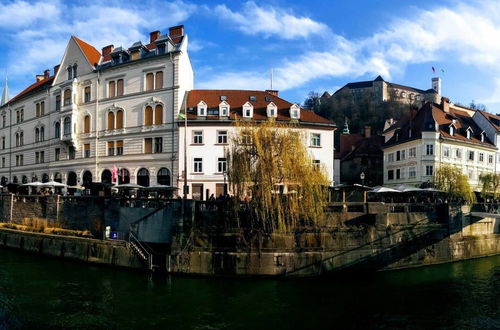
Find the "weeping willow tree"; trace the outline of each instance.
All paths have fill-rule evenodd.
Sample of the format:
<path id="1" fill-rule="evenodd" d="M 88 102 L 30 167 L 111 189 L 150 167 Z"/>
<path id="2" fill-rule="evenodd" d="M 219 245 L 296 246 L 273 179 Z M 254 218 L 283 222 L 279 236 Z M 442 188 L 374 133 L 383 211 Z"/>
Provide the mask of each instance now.
<path id="1" fill-rule="evenodd" d="M 480 175 L 479 180 L 481 184 L 481 194 L 483 198 L 486 198 L 487 196 L 491 196 L 496 199 L 497 198 L 500 186 L 500 176 L 499 174 L 489 173 L 485 173 Z"/>
<path id="2" fill-rule="evenodd" d="M 464 199 L 467 203 L 472 204 L 475 200 L 475 196 L 473 191 L 469 183 L 466 175 L 462 173 L 461 169 L 448 165 L 441 165 L 436 171 L 434 177 L 434 183 L 437 188 L 448 193 L 451 196 L 458 198 Z"/>
<path id="3" fill-rule="evenodd" d="M 326 200 L 328 181 L 325 171 L 314 163 L 305 145 L 306 138 L 298 127 L 293 124 L 285 124 L 271 119 L 265 122 L 243 121 L 236 121 L 236 133 L 231 138 L 230 145 L 226 152 L 228 164 L 228 178 L 231 189 L 237 200 L 249 200 L 248 215 L 252 221 L 252 225 L 266 231 L 290 232 L 297 227 L 299 221 L 315 224 L 320 224 L 323 218 L 323 207 Z"/>

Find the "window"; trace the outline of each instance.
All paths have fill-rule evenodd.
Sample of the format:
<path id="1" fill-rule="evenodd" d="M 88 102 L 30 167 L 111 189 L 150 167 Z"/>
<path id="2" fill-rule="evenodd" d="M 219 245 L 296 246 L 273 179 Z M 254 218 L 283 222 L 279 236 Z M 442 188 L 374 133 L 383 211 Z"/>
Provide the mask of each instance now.
<path id="1" fill-rule="evenodd" d="M 44 151 L 41 151 L 40 154 L 40 163 L 44 163 Z"/>
<path id="2" fill-rule="evenodd" d="M 390 153 L 389 155 L 388 153 L 388 162 L 394 162 L 394 153 Z"/>
<path id="3" fill-rule="evenodd" d="M 156 105 L 154 115 L 154 124 L 157 125 L 161 125 L 163 122 L 163 106 L 161 105 Z"/>
<path id="4" fill-rule="evenodd" d="M 44 135 L 45 130 L 43 125 L 41 128 L 40 126 L 39 133 L 39 140 L 40 142 L 44 141 L 44 137 L 45 133 Z"/>
<path id="5" fill-rule="evenodd" d="M 426 147 L 426 155 L 432 155 L 434 154 L 433 145 L 427 144 Z"/>
<path id="6" fill-rule="evenodd" d="M 152 138 L 145 138 L 144 143 L 144 153 L 147 154 L 151 154 L 152 152 Z"/>
<path id="7" fill-rule="evenodd" d="M 90 144 L 84 144 L 84 158 L 90 158 L 91 155 Z"/>
<path id="8" fill-rule="evenodd" d="M 479 162 L 482 162 L 480 163 L 484 162 L 484 153 L 479 153 Z"/>
<path id="9" fill-rule="evenodd" d="M 320 160 L 313 159 L 312 163 L 314 168 L 316 169 L 320 169 L 321 168 L 321 164 Z"/>
<path id="10" fill-rule="evenodd" d="M 123 155 L 123 140 L 118 140 L 120 141 L 116 141 L 116 155 Z"/>
<path id="11" fill-rule="evenodd" d="M 40 103 L 36 103 L 35 108 L 36 106 L 35 117 L 40 117 Z"/>
<path id="12" fill-rule="evenodd" d="M 91 98 L 91 88 L 92 87 L 89 86 L 85 87 L 84 92 L 84 102 L 90 102 Z"/>
<path id="13" fill-rule="evenodd" d="M 401 153 L 402 152 L 398 151 L 396 153 L 396 161 L 400 161 L 401 159 Z"/>
<path id="14" fill-rule="evenodd" d="M 193 144 L 203 144 L 203 131 L 193 131 Z"/>
<path id="15" fill-rule="evenodd" d="M 159 89 L 163 88 L 163 73 L 162 71 L 158 71 L 157 73 L 156 71 L 155 84 L 155 89 Z"/>
<path id="16" fill-rule="evenodd" d="M 251 101 L 255 102 L 256 101 L 256 97 L 254 96 L 249 96 L 249 101 Z"/>
<path id="17" fill-rule="evenodd" d="M 223 130 L 225 131 L 218 131 L 217 134 L 217 143 L 220 144 L 227 144 L 227 140 L 228 134 L 227 136 L 227 131 Z"/>
<path id="18" fill-rule="evenodd" d="M 466 133 L 467 139 L 471 139 L 471 132 L 470 128 L 468 128 Z"/>
<path id="19" fill-rule="evenodd" d="M 453 136 L 454 134 L 454 127 L 453 126 L 449 126 L 449 132 L 450 136 Z"/>
<path id="20" fill-rule="evenodd" d="M 196 173 L 202 173 L 203 171 L 203 163 L 202 158 L 194 158 L 194 165 L 193 172 Z"/>
<path id="21" fill-rule="evenodd" d="M 64 135 L 66 136 L 71 135 L 71 118 L 69 117 L 65 117 L 64 122 Z"/>
<path id="22" fill-rule="evenodd" d="M 388 180 L 394 180 L 394 172 L 393 170 L 389 170 L 388 173 Z"/>
<path id="23" fill-rule="evenodd" d="M 39 157 L 39 152 L 35 152 L 35 164 L 39 164 L 40 160 Z"/>
<path id="24" fill-rule="evenodd" d="M 210 108 L 209 107 L 208 112 L 207 114 L 210 116 L 212 115 L 215 116 L 219 116 L 219 108 Z"/>
<path id="25" fill-rule="evenodd" d="M 468 156 L 468 160 L 470 161 L 474 161 L 475 152 L 473 151 L 469 151 Z"/>
<path id="26" fill-rule="evenodd" d="M 73 68 L 73 78 L 76 78 L 77 76 L 77 64 L 74 64 L 72 70 Z"/>
<path id="27" fill-rule="evenodd" d="M 426 176 L 432 176 L 433 174 L 433 166 L 431 165 L 427 165 L 426 164 L 425 169 Z"/>
<path id="28" fill-rule="evenodd" d="M 488 155 L 488 164 L 492 164 L 493 162 L 493 155 Z"/>
<path id="29" fill-rule="evenodd" d="M 124 94 L 124 83 L 123 79 L 118 79 L 116 83 L 116 96 L 123 96 Z"/>
<path id="30" fill-rule="evenodd" d="M 157 182 L 159 185 L 163 185 L 170 186 L 170 170 L 166 168 L 162 168 L 158 171 L 157 176 Z"/>
<path id="31" fill-rule="evenodd" d="M 300 108 L 296 106 L 292 106 L 290 109 L 290 115 L 292 119 L 299 119 L 300 115 L 299 116 L 300 112 Z"/>
<path id="32" fill-rule="evenodd" d="M 154 86 L 154 75 L 153 73 L 150 73 L 146 74 L 146 91 L 150 91 L 153 90 Z"/>
<path id="33" fill-rule="evenodd" d="M 321 135 L 318 133 L 312 133 L 311 136 L 311 146 L 318 147 L 322 146 L 321 145 Z"/>
<path id="34" fill-rule="evenodd" d="M 202 100 L 197 106 L 197 115 L 200 116 L 206 116 L 207 110 L 207 106 Z"/>
<path id="35" fill-rule="evenodd" d="M 406 150 L 402 150 L 401 153 L 401 160 L 405 160 L 406 156 Z"/>
<path id="36" fill-rule="evenodd" d="M 45 102 L 43 101 L 41 102 L 40 103 L 40 116 L 43 116 L 45 113 Z"/>
<path id="37" fill-rule="evenodd" d="M 21 110 L 17 110 L 16 113 L 16 123 L 22 123 L 24 119 L 24 111 L 22 108 Z"/>
<path id="38" fill-rule="evenodd" d="M 55 161 L 59 161 L 60 159 L 60 148 L 55 148 Z"/>
<path id="39" fill-rule="evenodd" d="M 400 169 L 396 169 L 396 179 L 401 179 L 401 170 Z"/>
<path id="40" fill-rule="evenodd" d="M 114 156 L 115 154 L 115 145 L 114 141 L 109 141 L 107 142 L 108 156 Z"/>
<path id="41" fill-rule="evenodd" d="M 157 153 L 161 153 L 163 148 L 162 137 L 156 137 L 155 139 L 154 152 Z"/>
<path id="42" fill-rule="evenodd" d="M 474 179 L 474 174 L 473 170 L 469 170 L 468 173 L 468 178 L 472 180 Z"/>
<path id="43" fill-rule="evenodd" d="M 6 160 L 5 157 L 2 157 L 2 168 L 5 168 L 6 164 Z"/>
<path id="44" fill-rule="evenodd" d="M 461 159 L 462 157 L 462 152 L 461 148 L 457 148 L 456 151 L 456 157 L 457 159 Z"/>
<path id="45" fill-rule="evenodd" d="M 220 116 L 227 117 L 229 114 L 228 108 L 227 106 L 223 106 L 221 107 L 220 108 Z"/>
<path id="46" fill-rule="evenodd" d="M 110 111 L 108 112 L 107 121 L 107 130 L 114 130 L 115 128 L 115 117 L 114 112 Z"/>
<path id="47" fill-rule="evenodd" d="M 70 65 L 67 69 L 67 73 L 68 73 L 67 77 L 69 77 L 66 79 L 71 80 L 73 76 L 73 71 L 71 66 Z"/>
<path id="48" fill-rule="evenodd" d="M 252 117 L 251 110 L 251 108 L 246 108 L 244 112 L 244 117 Z"/>
<path id="49" fill-rule="evenodd" d="M 443 157 L 447 157 L 446 158 L 450 157 L 450 148 L 448 147 L 443 147 Z"/>
<path id="50" fill-rule="evenodd" d="M 123 110 L 118 110 L 116 114 L 116 129 L 122 129 L 123 127 Z"/>
<path id="51" fill-rule="evenodd" d="M 108 86 L 108 97 L 111 98 L 116 96 L 116 85 L 115 81 L 109 81 Z"/>
<path id="52" fill-rule="evenodd" d="M 6 140 L 5 136 L 3 137 L 2 138 L 2 149 L 5 149 L 6 145 Z"/>
<path id="53" fill-rule="evenodd" d="M 55 138 L 60 138 L 60 122 L 56 122 L 55 125 Z"/>
<path id="54" fill-rule="evenodd" d="M 23 166 L 23 155 L 16 155 L 16 166 Z"/>
<path id="55" fill-rule="evenodd" d="M 70 160 L 75 159 L 75 150 L 73 146 L 69 146 L 68 149 L 68 157 Z"/>
<path id="56" fill-rule="evenodd" d="M 218 163 L 217 170 L 218 168 L 218 173 L 223 173 L 227 172 L 227 162 L 226 158 L 218 158 Z"/>
<path id="57" fill-rule="evenodd" d="M 2 127 L 6 127 L 6 115 L 2 115 Z"/>
<path id="58" fill-rule="evenodd" d="M 485 141 L 485 135 L 483 131 L 480 135 L 480 141 L 483 142 Z"/>
<path id="59" fill-rule="evenodd" d="M 242 135 L 242 139 L 241 143 L 245 145 L 249 145 L 252 144 L 252 138 L 251 134 L 245 133 L 243 134 Z"/>
<path id="60" fill-rule="evenodd" d="M 61 107 L 61 95 L 57 95 L 55 101 L 55 109 L 56 111 L 60 111 Z"/>
<path id="61" fill-rule="evenodd" d="M 39 128 L 36 128 L 35 131 L 35 142 L 39 142 Z"/>
<path id="62" fill-rule="evenodd" d="M 70 105 L 72 103 L 71 100 L 71 91 L 70 89 L 66 89 L 64 92 L 64 98 L 63 102 L 64 106 Z"/>
<path id="63" fill-rule="evenodd" d="M 86 115 L 84 118 L 84 128 L 83 133 L 90 133 L 90 115 Z"/>
<path id="64" fill-rule="evenodd" d="M 415 178 L 416 176 L 416 167 L 409 167 L 409 173 L 408 171 L 409 177 L 410 178 Z"/>
<path id="65" fill-rule="evenodd" d="M 145 126 L 149 126 L 153 125 L 153 110 L 151 106 L 147 106 L 145 109 L 145 119 L 144 124 Z"/>
<path id="66" fill-rule="evenodd" d="M 409 149 L 409 158 L 415 158 L 416 156 L 416 147 L 413 147 Z"/>

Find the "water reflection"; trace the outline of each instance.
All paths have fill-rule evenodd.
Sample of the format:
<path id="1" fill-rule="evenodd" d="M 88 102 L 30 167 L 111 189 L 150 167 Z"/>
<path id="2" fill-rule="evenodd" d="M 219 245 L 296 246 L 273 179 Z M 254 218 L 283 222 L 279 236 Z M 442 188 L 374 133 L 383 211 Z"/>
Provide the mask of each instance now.
<path id="1" fill-rule="evenodd" d="M 0 250 L 0 329 L 36 328 L 41 329 L 74 328 L 86 329 L 151 328 L 186 329 L 300 329 L 363 328 L 379 329 L 388 328 L 433 328 L 438 327 L 454 329 L 500 328 L 500 256 L 425 268 L 324 279 L 277 280 L 223 279 L 165 277 L 38 257 L 10 250 Z"/>

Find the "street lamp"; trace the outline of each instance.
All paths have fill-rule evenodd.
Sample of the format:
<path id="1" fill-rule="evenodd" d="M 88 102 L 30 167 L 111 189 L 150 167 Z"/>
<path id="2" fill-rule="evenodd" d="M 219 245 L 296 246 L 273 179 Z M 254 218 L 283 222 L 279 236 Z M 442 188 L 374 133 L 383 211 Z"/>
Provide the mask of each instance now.
<path id="1" fill-rule="evenodd" d="M 226 197 L 228 192 L 226 181 L 227 172 L 225 171 L 223 172 L 224 180 L 224 197 Z"/>
<path id="2" fill-rule="evenodd" d="M 360 176 L 361 182 L 362 180 L 362 185 L 364 185 L 365 173 L 363 172 L 361 172 Z"/>

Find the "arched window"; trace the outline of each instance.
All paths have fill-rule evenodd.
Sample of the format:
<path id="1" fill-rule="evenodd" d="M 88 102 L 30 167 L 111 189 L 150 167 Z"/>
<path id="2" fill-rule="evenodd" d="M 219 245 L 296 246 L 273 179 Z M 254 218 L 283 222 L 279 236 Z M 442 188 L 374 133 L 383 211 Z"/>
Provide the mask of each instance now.
<path id="1" fill-rule="evenodd" d="M 60 138 L 61 129 L 60 128 L 60 122 L 56 122 L 55 125 L 55 138 Z"/>
<path id="2" fill-rule="evenodd" d="M 20 146 L 23 146 L 24 144 L 24 133 L 22 132 L 20 132 Z"/>
<path id="3" fill-rule="evenodd" d="M 118 176 L 118 180 L 119 184 L 126 184 L 130 183 L 130 174 L 128 170 L 124 168 L 123 168 L 119 170 Z"/>
<path id="4" fill-rule="evenodd" d="M 83 186 L 88 187 L 92 184 L 92 173 L 89 171 L 85 171 L 83 174 Z"/>
<path id="5" fill-rule="evenodd" d="M 116 96 L 115 91 L 115 81 L 110 81 L 108 85 L 108 96 L 110 97 L 114 97 Z"/>
<path id="6" fill-rule="evenodd" d="M 147 106 L 145 109 L 145 119 L 144 124 L 145 126 L 149 126 L 153 125 L 153 110 L 151 106 Z"/>
<path id="7" fill-rule="evenodd" d="M 39 128 L 36 128 L 35 131 L 35 142 L 39 142 L 40 141 L 39 138 L 40 131 Z"/>
<path id="8" fill-rule="evenodd" d="M 73 67 L 73 78 L 76 78 L 77 76 L 77 64 L 74 64 Z"/>
<path id="9" fill-rule="evenodd" d="M 90 115 L 86 115 L 84 118 L 84 133 L 90 133 Z"/>
<path id="10" fill-rule="evenodd" d="M 155 125 L 159 125 L 163 123 L 163 109 L 162 105 L 157 105 L 155 108 L 154 119 L 154 123 Z"/>
<path id="11" fill-rule="evenodd" d="M 33 175 L 31 180 L 33 181 L 31 182 L 37 182 L 38 180 L 38 179 L 37 175 Z"/>
<path id="12" fill-rule="evenodd" d="M 50 182 L 49 181 L 49 175 L 47 173 L 43 173 L 42 176 L 42 183 Z"/>
<path id="13" fill-rule="evenodd" d="M 13 183 L 17 183 L 16 184 L 18 183 L 18 179 L 17 176 L 14 176 L 13 179 Z"/>
<path id="14" fill-rule="evenodd" d="M 67 185 L 70 186 L 76 186 L 77 184 L 77 176 L 75 172 L 69 172 L 68 174 L 67 181 Z"/>
<path id="15" fill-rule="evenodd" d="M 61 173 L 57 172 L 54 175 L 54 181 L 57 182 L 62 183 L 62 177 Z"/>
<path id="16" fill-rule="evenodd" d="M 118 81 L 117 79 L 117 93 L 116 91 L 117 96 L 122 96 L 124 93 L 124 83 L 123 79 L 119 79 Z"/>
<path id="17" fill-rule="evenodd" d="M 45 141 L 44 140 L 45 131 L 44 133 L 45 130 L 43 125 L 40 129 L 40 136 L 39 140 L 41 141 Z"/>
<path id="18" fill-rule="evenodd" d="M 22 182 L 23 184 L 28 183 L 28 179 L 27 176 L 23 175 L 22 178 Z"/>
<path id="19" fill-rule="evenodd" d="M 72 78 L 72 74 L 73 72 L 71 67 L 70 65 L 67 69 L 68 73 L 68 80 L 71 80 Z"/>
<path id="20" fill-rule="evenodd" d="M 107 129 L 110 130 L 114 130 L 115 126 L 115 116 L 113 112 L 111 110 L 109 113 L 108 111 L 107 122 Z"/>
<path id="21" fill-rule="evenodd" d="M 156 73 L 156 78 L 155 82 L 156 84 L 155 89 L 159 89 L 163 88 L 163 71 L 159 71 L 157 72 Z"/>
<path id="22" fill-rule="evenodd" d="M 148 73 L 146 76 L 146 91 L 148 91 L 153 90 L 154 86 L 154 74 L 152 73 Z"/>
<path id="23" fill-rule="evenodd" d="M 111 171 L 106 169 L 106 170 L 103 171 L 101 175 L 101 182 L 107 184 L 111 184 L 112 182 L 112 175 Z"/>
<path id="24" fill-rule="evenodd" d="M 3 186 L 6 186 L 7 184 L 7 179 L 6 177 L 2 177 L 1 180 L 0 184 Z"/>
<path id="25" fill-rule="evenodd" d="M 149 172 L 147 169 L 143 168 L 142 168 L 138 171 L 137 176 L 137 184 L 142 186 L 147 187 L 149 186 Z"/>
<path id="26" fill-rule="evenodd" d="M 71 91 L 70 89 L 66 89 L 64 92 L 63 101 L 64 106 L 72 104 L 71 103 Z"/>
<path id="27" fill-rule="evenodd" d="M 65 117 L 64 122 L 64 135 L 71 135 L 71 121 L 70 117 Z"/>
<path id="28" fill-rule="evenodd" d="M 16 133 L 16 146 L 17 148 L 20 144 L 20 134 L 18 133 Z"/>
<path id="29" fill-rule="evenodd" d="M 169 169 L 165 168 L 162 168 L 158 171 L 157 176 L 157 183 L 160 185 L 165 185 L 169 186 L 171 185 L 170 180 L 170 173 Z"/>
<path id="30" fill-rule="evenodd" d="M 120 129 L 123 128 L 123 110 L 118 110 L 116 114 L 116 129 Z"/>

